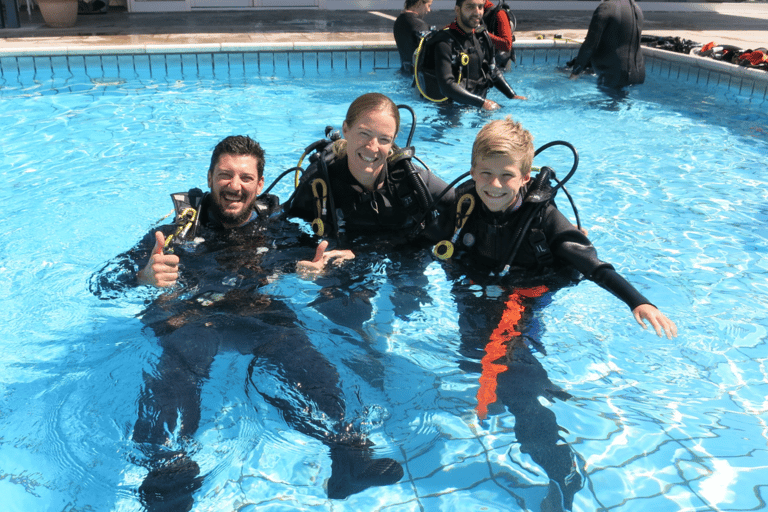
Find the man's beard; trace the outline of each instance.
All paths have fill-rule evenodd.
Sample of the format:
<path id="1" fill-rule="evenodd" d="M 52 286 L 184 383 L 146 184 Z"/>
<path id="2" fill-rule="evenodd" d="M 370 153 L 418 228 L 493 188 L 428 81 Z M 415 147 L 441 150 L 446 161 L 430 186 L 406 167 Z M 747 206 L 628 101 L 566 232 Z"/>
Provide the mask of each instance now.
<path id="1" fill-rule="evenodd" d="M 250 217 L 253 211 L 255 200 L 250 203 L 240 213 L 236 215 L 226 212 L 222 207 L 217 198 L 214 202 L 214 211 L 216 216 L 222 224 L 225 224 L 229 226 L 239 226 L 245 223 Z"/>
<path id="2" fill-rule="evenodd" d="M 463 25 L 471 29 L 474 29 L 476 28 L 481 24 L 479 23 L 475 26 L 472 25 L 472 21 L 470 19 L 466 18 L 464 18 L 460 13 L 459 18 Z"/>

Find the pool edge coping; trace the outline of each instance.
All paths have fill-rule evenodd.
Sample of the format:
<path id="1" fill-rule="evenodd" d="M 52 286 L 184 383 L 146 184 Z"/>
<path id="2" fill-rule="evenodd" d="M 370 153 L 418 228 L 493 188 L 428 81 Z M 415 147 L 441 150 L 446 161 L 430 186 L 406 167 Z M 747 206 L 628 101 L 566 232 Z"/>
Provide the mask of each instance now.
<path id="1" fill-rule="evenodd" d="M 250 52 L 313 51 L 353 51 L 378 50 L 397 51 L 395 43 L 390 41 L 359 41 L 306 42 L 254 43 L 199 43 L 166 45 L 162 44 L 110 45 L 86 46 L 78 45 L 51 46 L 41 49 L 33 46 L 10 49 L 0 49 L 0 58 L 13 57 L 39 57 L 117 54 L 124 55 L 202 53 Z M 566 39 L 550 39 L 548 40 L 518 40 L 515 46 L 520 48 L 557 47 L 571 47 L 578 48 L 580 42 Z"/>
<path id="2" fill-rule="evenodd" d="M 396 43 L 389 41 L 359 41 L 337 41 L 327 42 L 237 43 L 225 42 L 221 43 L 181 44 L 168 45 L 160 44 L 108 45 L 88 46 L 74 45 L 54 47 L 50 46 L 43 49 L 32 47 L 22 47 L 14 49 L 0 49 L 0 58 L 65 57 L 112 55 L 142 55 L 224 53 L 279 52 L 397 51 Z M 679 53 L 661 49 L 643 46 L 644 56 L 671 63 L 687 65 L 709 71 L 726 74 L 768 85 L 768 72 L 696 55 Z M 582 41 L 560 38 L 536 40 L 532 39 L 518 40 L 515 47 L 519 49 L 578 49 Z"/>
<path id="3" fill-rule="evenodd" d="M 742 78 L 750 79 L 762 83 L 768 86 L 768 72 L 761 70 L 741 66 L 731 63 L 717 60 L 692 54 L 685 54 L 649 47 L 643 47 L 644 56 L 654 58 L 671 63 L 690 65 L 697 68 L 726 74 Z"/>

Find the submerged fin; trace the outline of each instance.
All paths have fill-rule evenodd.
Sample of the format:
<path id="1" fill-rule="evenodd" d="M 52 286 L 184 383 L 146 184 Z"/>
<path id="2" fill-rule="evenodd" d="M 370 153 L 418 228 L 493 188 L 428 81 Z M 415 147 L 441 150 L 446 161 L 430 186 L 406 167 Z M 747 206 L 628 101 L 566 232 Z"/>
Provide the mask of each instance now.
<path id="1" fill-rule="evenodd" d="M 194 502 L 192 496 L 202 485 L 203 478 L 199 476 L 200 469 L 197 463 L 185 455 L 181 455 L 158 467 L 152 468 L 139 488 L 139 497 L 147 512 L 185 512 L 191 510 Z"/>
<path id="2" fill-rule="evenodd" d="M 328 498 L 333 499 L 344 499 L 351 495 L 362 491 L 370 487 L 391 485 L 399 481 L 404 473 L 401 465 L 395 460 L 389 458 L 371 459 L 369 449 L 363 448 L 338 445 L 331 445 L 332 473 L 327 484 Z"/>

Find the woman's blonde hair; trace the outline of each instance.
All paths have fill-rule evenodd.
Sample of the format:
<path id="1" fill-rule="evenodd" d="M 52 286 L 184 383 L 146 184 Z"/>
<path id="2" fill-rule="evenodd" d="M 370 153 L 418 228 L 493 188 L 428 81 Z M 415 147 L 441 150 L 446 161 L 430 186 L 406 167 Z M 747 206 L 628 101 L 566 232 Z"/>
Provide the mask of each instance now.
<path id="1" fill-rule="evenodd" d="M 516 122 L 509 116 L 502 120 L 495 120 L 488 123 L 479 131 L 473 144 L 471 164 L 473 168 L 479 159 L 502 155 L 509 156 L 519 168 L 523 176 L 530 174 L 532 164 L 534 156 L 533 136 L 518 122 Z"/>
<path id="2" fill-rule="evenodd" d="M 383 94 L 379 93 L 367 93 L 360 96 L 354 100 L 348 109 L 344 123 L 350 129 L 360 118 L 369 113 L 374 112 L 384 111 L 390 114 L 396 122 L 395 136 L 399 132 L 400 124 L 400 116 L 398 107 L 390 98 Z M 343 158 L 346 154 L 346 140 L 340 139 L 334 143 L 332 150 L 337 158 Z"/>

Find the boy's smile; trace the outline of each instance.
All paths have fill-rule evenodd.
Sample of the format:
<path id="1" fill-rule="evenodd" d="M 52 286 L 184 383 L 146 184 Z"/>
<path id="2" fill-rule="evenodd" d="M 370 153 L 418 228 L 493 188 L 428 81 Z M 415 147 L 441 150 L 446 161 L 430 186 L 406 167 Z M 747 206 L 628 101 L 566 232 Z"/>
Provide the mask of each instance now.
<path id="1" fill-rule="evenodd" d="M 493 212 L 501 212 L 507 210 L 516 200 L 521 189 L 530 179 L 530 174 L 523 176 L 518 165 L 510 156 L 504 154 L 478 158 L 471 170 L 471 175 L 475 182 L 476 190 L 480 198 L 488 209 Z"/>

